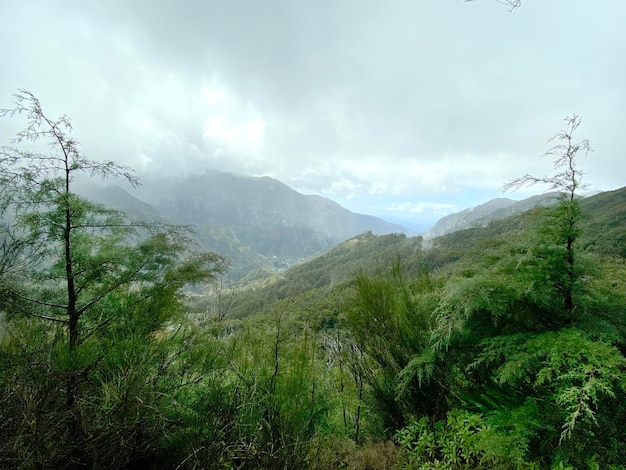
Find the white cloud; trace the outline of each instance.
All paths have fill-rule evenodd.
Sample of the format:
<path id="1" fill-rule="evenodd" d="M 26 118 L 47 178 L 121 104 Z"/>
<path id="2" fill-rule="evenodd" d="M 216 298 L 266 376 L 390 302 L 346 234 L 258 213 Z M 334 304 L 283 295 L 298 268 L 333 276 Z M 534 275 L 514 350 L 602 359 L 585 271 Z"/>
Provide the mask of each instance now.
<path id="1" fill-rule="evenodd" d="M 385 182 L 373 182 L 370 186 L 368 190 L 368 193 L 372 195 L 379 194 L 384 194 L 388 193 L 388 184 Z"/>
<path id="2" fill-rule="evenodd" d="M 353 199 L 360 190 L 362 186 L 356 182 L 355 184 L 352 180 L 345 178 L 335 180 L 326 188 L 321 191 L 322 194 L 331 198 L 336 197 L 340 197 L 349 200 Z"/>
<path id="3" fill-rule="evenodd" d="M 252 151 L 256 151 L 260 148 L 263 141 L 263 137 L 265 130 L 265 125 L 263 121 L 257 118 L 248 123 L 246 131 L 246 140 L 249 146 Z"/>
<path id="4" fill-rule="evenodd" d="M 208 87 L 210 86 L 204 86 L 202 94 L 207 104 L 211 105 L 215 105 L 221 103 L 225 100 L 226 92 L 224 87 L 218 86 Z"/>
<path id="5" fill-rule="evenodd" d="M 447 204 L 428 202 L 409 202 L 399 203 L 393 202 L 386 210 L 389 212 L 395 213 L 424 214 L 422 213 L 434 214 L 439 216 L 443 216 L 457 212 L 461 209 L 455 204 Z"/>

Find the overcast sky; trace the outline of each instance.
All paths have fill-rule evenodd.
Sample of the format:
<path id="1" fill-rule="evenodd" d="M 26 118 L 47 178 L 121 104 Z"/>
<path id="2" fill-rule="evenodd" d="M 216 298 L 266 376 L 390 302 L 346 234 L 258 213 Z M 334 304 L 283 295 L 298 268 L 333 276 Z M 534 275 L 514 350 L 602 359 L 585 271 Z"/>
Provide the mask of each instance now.
<path id="1" fill-rule="evenodd" d="M 626 158 L 623 142 L 626 132 L 626 0 L 524 0 L 521 8 L 511 13 L 495 0 L 478 0 L 469 4 L 460 0 L 247 0 L 106 0 L 100 1 L 4 0 L 0 1 L 0 107 L 8 107 L 18 87 L 34 91 L 50 115 L 69 114 L 85 154 L 94 159 L 110 159 L 133 166 L 144 180 L 163 174 L 181 176 L 207 168 L 274 177 L 303 193 L 327 196 L 351 210 L 426 228 L 441 216 L 503 196 L 498 190 L 503 182 L 529 172 L 538 176 L 551 173 L 551 160 L 540 158 L 548 138 L 564 127 L 563 117 L 576 113 L 583 118 L 578 137 L 589 138 L 595 151 L 579 164 L 593 190 L 608 190 L 626 186 Z M 0 140 L 6 143 L 16 124 L 1 120 Z M 539 187 L 508 196 L 517 199 L 544 190 Z"/>

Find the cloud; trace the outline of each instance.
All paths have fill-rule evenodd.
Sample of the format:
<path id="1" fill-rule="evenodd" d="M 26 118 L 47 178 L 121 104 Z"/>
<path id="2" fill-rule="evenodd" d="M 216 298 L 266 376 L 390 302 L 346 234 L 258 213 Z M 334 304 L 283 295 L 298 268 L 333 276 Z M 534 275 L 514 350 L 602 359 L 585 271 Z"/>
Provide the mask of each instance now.
<path id="1" fill-rule="evenodd" d="M 392 212 L 415 214 L 421 214 L 425 213 L 437 215 L 441 217 L 457 212 L 461 210 L 456 204 L 446 204 L 427 202 L 415 202 L 417 203 L 410 202 L 398 203 L 394 202 L 387 209 L 387 211 Z"/>
<path id="2" fill-rule="evenodd" d="M 140 175 L 187 174 L 206 168 L 273 176 L 301 191 L 329 196 L 353 209 L 379 212 L 407 201 L 422 201 L 466 207 L 496 196 L 502 183 L 523 173 L 549 174 L 550 162 L 540 158 L 548 138 L 561 128 L 562 118 L 575 111 L 583 117 L 580 135 L 591 140 L 596 152 L 582 165 L 593 188 L 612 189 L 623 185 L 624 164 L 621 139 L 621 115 L 626 103 L 626 65 L 618 58 L 626 56 L 625 3 L 608 0 L 559 0 L 527 3 L 511 14 L 494 1 L 471 2 L 426 0 L 389 2 L 351 0 L 311 4 L 284 0 L 267 3 L 254 0 L 191 0 L 181 3 L 158 0 L 79 2 L 67 0 L 5 0 L 0 8 L 0 40 L 4 44 L 0 96 L 3 107 L 17 87 L 32 89 L 52 115 L 69 114 L 86 153 L 95 158 L 110 158 L 135 167 Z M 6 141 L 12 126 L 0 121 L 0 137 Z"/>

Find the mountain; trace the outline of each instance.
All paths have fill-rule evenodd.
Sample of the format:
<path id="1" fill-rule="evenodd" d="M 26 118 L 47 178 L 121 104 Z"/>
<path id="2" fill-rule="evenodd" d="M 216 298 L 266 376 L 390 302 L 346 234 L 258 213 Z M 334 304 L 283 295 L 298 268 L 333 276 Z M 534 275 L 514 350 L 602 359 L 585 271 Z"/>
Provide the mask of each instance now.
<path id="1" fill-rule="evenodd" d="M 268 177 L 251 177 L 216 171 L 206 171 L 200 174 L 181 180 L 170 179 L 159 183 L 157 192 L 147 183 L 146 188 L 147 200 L 166 217 L 178 223 L 196 226 L 198 236 L 209 248 L 219 250 L 227 240 L 232 244 L 239 244 L 270 260 L 275 267 L 282 267 L 327 250 L 344 240 L 369 230 L 376 234 L 410 231 L 406 228 L 386 222 L 375 217 L 352 213 L 329 199 L 301 194 L 279 181 Z M 216 237 L 222 242 L 219 246 L 214 244 Z"/>
<path id="2" fill-rule="evenodd" d="M 125 211 L 138 218 L 158 218 L 176 223 L 194 226 L 197 238 L 207 249 L 231 258 L 233 277 L 239 278 L 256 268 L 269 269 L 282 268 L 296 263 L 306 258 L 326 251 L 341 242 L 369 230 L 374 234 L 402 233 L 414 235 L 412 231 L 399 225 L 389 223 L 376 217 L 353 213 L 327 198 L 301 194 L 279 181 L 268 177 L 251 177 L 216 171 L 206 171 L 184 179 L 167 179 L 144 183 L 140 200 L 118 187 L 97 188 L 93 187 L 82 188 L 81 192 L 91 198 Z"/>
<path id="3" fill-rule="evenodd" d="M 438 220 L 432 228 L 423 234 L 425 239 L 430 239 L 460 230 L 478 227 L 483 227 L 489 224 L 493 220 L 502 219 L 512 215 L 521 213 L 541 205 L 549 205 L 554 204 L 557 200 L 560 194 L 552 192 L 534 196 L 518 201 L 506 198 L 496 198 L 475 207 L 466 209 L 460 212 L 448 215 Z"/>
<path id="4" fill-rule="evenodd" d="M 90 199 L 98 202 L 108 207 L 119 210 L 136 219 L 143 220 L 156 220 L 162 217 L 158 210 L 148 203 L 137 198 L 121 187 L 116 185 L 111 185 L 103 187 L 96 185 L 89 181 L 79 181 L 74 183 L 74 188 L 76 192 Z"/>

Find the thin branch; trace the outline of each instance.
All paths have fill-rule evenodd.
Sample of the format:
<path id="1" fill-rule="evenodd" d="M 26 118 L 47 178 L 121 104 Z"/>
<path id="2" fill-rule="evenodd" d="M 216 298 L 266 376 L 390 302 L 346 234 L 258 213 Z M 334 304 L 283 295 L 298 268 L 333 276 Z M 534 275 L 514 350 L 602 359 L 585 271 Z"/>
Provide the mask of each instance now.
<path id="1" fill-rule="evenodd" d="M 34 313 L 30 312 L 27 312 L 27 314 L 34 317 L 51 321 L 66 324 L 70 323 L 69 322 L 69 321 L 65 319 L 57 318 L 39 314 Z"/>
<path id="2" fill-rule="evenodd" d="M 25 296 L 21 295 L 19 292 L 15 291 L 11 291 L 12 294 L 18 297 L 23 300 L 43 306 L 51 308 L 61 309 L 63 310 L 67 310 L 67 306 L 42 301 Z"/>
<path id="3" fill-rule="evenodd" d="M 97 325 L 93 327 L 90 331 L 83 336 L 82 340 L 83 342 L 103 327 L 105 326 L 118 316 L 118 314 L 115 314 L 102 321 Z"/>
<path id="4" fill-rule="evenodd" d="M 142 222 L 135 223 L 103 223 L 101 224 L 95 223 L 71 225 L 70 230 L 79 229 L 90 228 L 94 229 L 107 228 L 147 228 L 145 229 L 151 228 L 150 225 Z"/>
<path id="5" fill-rule="evenodd" d="M 537 177 L 529 174 L 516 178 L 502 185 L 501 190 L 505 192 L 537 184 L 544 184 L 548 186 L 548 190 L 556 190 L 566 194 L 570 200 L 574 199 L 576 191 L 588 187 L 580 182 L 584 172 L 576 168 L 576 159 L 581 151 L 583 156 L 587 156 L 592 150 L 589 140 L 585 140 L 575 143 L 572 136 L 581 124 L 581 119 L 578 115 L 574 114 L 565 118 L 566 128 L 560 131 L 548 140 L 547 144 L 557 142 L 543 156 L 554 157 L 553 166 L 557 173 L 552 176 Z"/>
<path id="6" fill-rule="evenodd" d="M 104 298 L 105 296 L 114 291 L 121 286 L 127 283 L 132 281 L 135 275 L 139 273 L 148 263 L 147 259 L 146 262 L 133 271 L 128 273 L 117 281 L 108 287 L 102 292 L 98 295 L 93 298 L 83 306 L 77 309 L 77 316 L 80 317 L 81 315 L 95 304 Z"/>

